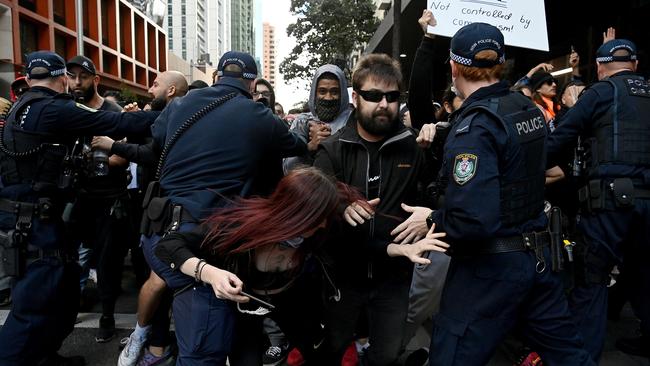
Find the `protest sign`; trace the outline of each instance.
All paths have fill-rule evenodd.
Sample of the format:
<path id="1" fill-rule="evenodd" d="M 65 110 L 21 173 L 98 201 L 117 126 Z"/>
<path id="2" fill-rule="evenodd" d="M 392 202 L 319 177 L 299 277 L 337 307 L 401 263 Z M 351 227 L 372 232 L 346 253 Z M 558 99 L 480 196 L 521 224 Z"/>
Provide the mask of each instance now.
<path id="1" fill-rule="evenodd" d="M 545 15 L 544 0 L 428 0 L 427 4 L 438 24 L 434 27 L 429 26 L 428 32 L 439 35 L 452 37 L 458 29 L 465 25 L 476 22 L 481 22 L 491 24 L 499 28 L 504 35 L 505 45 L 548 51 L 549 50 Z"/>

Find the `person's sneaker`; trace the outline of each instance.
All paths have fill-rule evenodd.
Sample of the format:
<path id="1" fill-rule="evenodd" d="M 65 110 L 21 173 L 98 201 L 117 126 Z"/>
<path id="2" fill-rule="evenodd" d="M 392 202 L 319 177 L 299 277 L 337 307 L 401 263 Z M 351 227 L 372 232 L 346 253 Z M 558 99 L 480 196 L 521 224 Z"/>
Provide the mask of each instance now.
<path id="1" fill-rule="evenodd" d="M 615 344 L 618 349 L 623 352 L 632 355 L 650 358 L 650 337 L 639 336 L 633 337 L 621 338 L 617 339 Z"/>
<path id="2" fill-rule="evenodd" d="M 154 366 L 173 365 L 174 361 L 173 354 L 171 351 L 171 347 L 167 347 L 167 350 L 159 357 L 152 354 L 147 348 L 141 359 L 140 358 L 135 366 Z"/>
<path id="3" fill-rule="evenodd" d="M 65 357 L 58 354 L 54 354 L 48 357 L 40 362 L 37 366 L 85 366 L 86 364 L 84 357 L 80 356 L 73 356 Z"/>
<path id="4" fill-rule="evenodd" d="M 7 288 L 9 289 L 0 290 L 0 307 L 9 305 L 10 303 L 11 305 L 11 289 Z"/>
<path id="5" fill-rule="evenodd" d="M 143 348 L 146 339 L 137 337 L 132 333 L 128 338 L 119 356 L 118 361 L 118 366 L 135 366 L 137 362 Z"/>
<path id="6" fill-rule="evenodd" d="M 287 366 L 301 366 L 306 363 L 300 351 L 297 348 L 293 348 L 288 354 L 286 362 Z"/>
<path id="7" fill-rule="evenodd" d="M 290 345 L 286 344 L 281 346 L 270 346 L 266 351 L 263 356 L 263 366 L 273 366 L 277 365 L 283 361 L 287 357 Z"/>
<path id="8" fill-rule="evenodd" d="M 115 321 L 112 316 L 108 316 L 102 315 L 99 321 L 99 328 L 96 334 L 95 341 L 98 343 L 105 343 L 110 341 L 115 335 Z"/>

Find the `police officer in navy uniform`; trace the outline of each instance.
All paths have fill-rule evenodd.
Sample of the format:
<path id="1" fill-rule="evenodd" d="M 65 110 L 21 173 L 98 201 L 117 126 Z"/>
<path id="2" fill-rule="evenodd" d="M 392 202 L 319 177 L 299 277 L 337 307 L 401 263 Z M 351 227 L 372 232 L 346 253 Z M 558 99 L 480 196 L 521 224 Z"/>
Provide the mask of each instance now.
<path id="1" fill-rule="evenodd" d="M 586 179 L 579 193 L 581 212 L 578 227 L 584 236 L 586 246 L 577 259 L 584 259 L 584 271 L 570 297 L 570 303 L 587 346 L 594 359 L 598 359 L 602 351 L 606 334 L 607 288 L 612 267 L 623 262 L 624 270 L 637 271 L 632 277 L 640 282 L 630 295 L 633 308 L 641 321 L 642 337 L 617 343 L 622 350 L 647 356 L 650 354 L 650 269 L 647 263 L 633 263 L 627 261 L 650 257 L 650 155 L 650 87 L 647 80 L 635 72 L 638 63 L 635 44 L 626 39 L 611 39 L 598 48 L 596 57 L 599 82 L 587 89 L 575 105 L 560 121 L 556 130 L 550 135 L 548 144 L 549 166 L 561 161 L 567 149 L 574 145 L 579 136 L 586 151 Z"/>
<path id="2" fill-rule="evenodd" d="M 5 249 L 1 264 L 18 276 L 12 292 L 13 306 L 0 333 L 0 365 L 79 365 L 85 363 L 82 357 L 64 358 L 56 354 L 63 341 L 73 329 L 79 303 L 79 269 L 76 259 L 74 242 L 66 237 L 62 218 L 66 204 L 74 199 L 75 175 L 81 174 L 78 142 L 82 135 L 104 135 L 150 133 L 150 126 L 157 116 L 157 112 L 120 113 L 99 111 L 74 102 L 72 96 L 66 93 L 68 89 L 65 61 L 58 55 L 49 51 L 36 51 L 26 57 L 27 80 L 31 89 L 20 98 L 11 110 L 0 132 L 0 168 L 3 187 L 0 191 L 0 241 Z"/>
<path id="3" fill-rule="evenodd" d="M 483 365 L 488 363 L 494 351 L 508 332 L 517 327 L 523 339 L 540 354 L 546 365 L 592 365 L 593 361 L 582 347 L 582 341 L 571 318 L 560 276 L 551 270 L 551 251 L 543 200 L 547 129 L 542 114 L 526 97 L 510 91 L 507 82 L 500 81 L 505 60 L 503 35 L 496 27 L 483 23 L 473 23 L 460 29 L 451 40 L 450 57 L 452 80 L 464 103 L 450 118 L 452 126 L 444 148 L 443 163 L 440 174 L 447 177 L 445 202 L 440 210 L 415 209 L 405 230 L 422 230 L 423 217 L 437 231 L 446 232 L 445 241 L 450 244 L 451 261 L 432 338 L 430 365 Z"/>

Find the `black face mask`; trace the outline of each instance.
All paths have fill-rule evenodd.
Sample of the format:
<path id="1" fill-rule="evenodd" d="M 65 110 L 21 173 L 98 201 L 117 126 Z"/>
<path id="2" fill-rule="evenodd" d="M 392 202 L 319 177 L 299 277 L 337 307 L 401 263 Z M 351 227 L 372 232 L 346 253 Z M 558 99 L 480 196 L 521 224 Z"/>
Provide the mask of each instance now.
<path id="1" fill-rule="evenodd" d="M 265 107 L 270 108 L 270 103 L 268 99 L 264 97 L 259 97 L 261 98 L 257 99 L 257 102 L 262 103 Z"/>
<path id="2" fill-rule="evenodd" d="M 166 106 L 167 102 L 165 98 L 163 97 L 159 97 L 161 98 L 154 98 L 150 103 L 152 112 L 153 111 L 162 111 Z"/>
<path id="3" fill-rule="evenodd" d="M 340 108 L 340 99 L 329 100 L 323 99 L 316 99 L 315 108 L 315 113 L 319 120 L 326 122 L 330 122 L 334 120 L 338 116 Z"/>

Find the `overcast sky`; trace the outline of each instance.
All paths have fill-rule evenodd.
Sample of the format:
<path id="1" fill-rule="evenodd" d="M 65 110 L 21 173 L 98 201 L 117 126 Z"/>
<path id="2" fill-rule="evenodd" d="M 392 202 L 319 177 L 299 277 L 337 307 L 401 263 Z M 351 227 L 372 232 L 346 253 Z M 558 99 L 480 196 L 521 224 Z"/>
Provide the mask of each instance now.
<path id="1" fill-rule="evenodd" d="M 275 26 L 276 40 L 276 68 L 283 61 L 295 44 L 295 39 L 287 36 L 286 30 L 287 26 L 295 21 L 295 19 L 290 12 L 290 0 L 262 0 L 262 21 L 267 22 Z M 298 83 L 287 84 L 277 69 L 276 71 L 276 85 L 275 89 L 277 102 L 281 103 L 286 111 L 292 108 L 294 104 L 307 100 L 309 94 L 307 88 L 310 81 L 305 81 Z"/>

